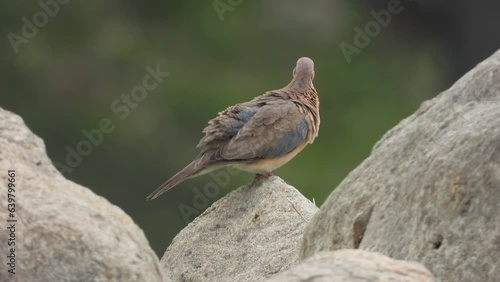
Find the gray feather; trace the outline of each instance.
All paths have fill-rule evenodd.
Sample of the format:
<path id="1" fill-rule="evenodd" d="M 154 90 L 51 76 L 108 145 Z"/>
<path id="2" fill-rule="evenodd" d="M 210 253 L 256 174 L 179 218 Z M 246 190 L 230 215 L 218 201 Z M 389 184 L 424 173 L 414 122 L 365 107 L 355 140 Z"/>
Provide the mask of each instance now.
<path id="1" fill-rule="evenodd" d="M 302 118 L 302 120 L 297 127 L 290 131 L 285 133 L 278 142 L 277 144 L 271 147 L 259 157 L 263 158 L 276 158 L 287 154 L 292 151 L 300 144 L 304 141 L 307 135 L 308 131 L 308 126 L 306 120 Z"/>
<path id="2" fill-rule="evenodd" d="M 228 127 L 227 131 L 228 133 L 231 137 L 237 134 L 240 129 L 254 116 L 258 109 L 259 108 L 253 107 L 254 108 L 248 107 L 241 107 L 240 111 L 236 114 L 234 116 L 232 120 L 231 119 L 231 123 Z"/>

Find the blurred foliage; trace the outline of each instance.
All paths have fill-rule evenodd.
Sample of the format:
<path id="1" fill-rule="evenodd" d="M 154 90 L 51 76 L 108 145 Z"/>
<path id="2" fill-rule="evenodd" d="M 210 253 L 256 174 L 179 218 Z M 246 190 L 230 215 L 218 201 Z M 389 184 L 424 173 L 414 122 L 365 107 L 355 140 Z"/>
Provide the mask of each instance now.
<path id="1" fill-rule="evenodd" d="M 362 27 L 373 19 L 369 12 L 371 7 L 359 4 L 355 6 L 338 1 L 319 1 L 314 4 L 297 1 L 243 1 L 220 18 L 211 1 L 73 1 L 60 8 L 27 44 L 20 45 L 17 55 L 5 35 L 2 54 L 0 106 L 22 116 L 30 128 L 45 141 L 48 153 L 53 161 L 65 163 L 67 145 L 73 148 L 84 138 L 82 130 L 97 129 L 101 118 L 110 118 L 116 126 L 80 165 L 66 177 L 89 188 L 125 210 L 145 232 L 160 258 L 172 239 L 186 224 L 178 208 L 180 202 L 192 206 L 194 187 L 201 188 L 212 179 L 208 176 L 188 180 L 153 202 L 146 202 L 144 198 L 165 180 L 193 159 L 198 153 L 195 147 L 208 120 L 230 105 L 248 100 L 267 91 L 283 87 L 289 82 L 296 60 L 302 56 L 312 57 L 316 64 L 315 85 L 320 95 L 321 107 L 321 126 L 319 138 L 288 164 L 275 173 L 320 205 L 345 176 L 369 155 L 374 144 L 388 130 L 416 110 L 421 102 L 436 95 L 450 84 L 445 79 L 448 65 L 440 59 L 441 48 L 438 42 L 415 34 L 400 33 L 406 11 L 394 16 L 393 21 L 348 63 L 339 48 L 341 42 L 353 43 L 355 25 Z M 122 120 L 110 108 L 113 101 L 142 83 L 146 66 L 157 66 L 171 74 Z M 14 33 L 21 34 L 22 17 L 32 18 L 33 14 L 41 9 L 37 2 L 7 1 L 0 12 L 2 34 Z M 251 181 L 252 175 L 243 173 L 233 177 L 217 198 Z"/>

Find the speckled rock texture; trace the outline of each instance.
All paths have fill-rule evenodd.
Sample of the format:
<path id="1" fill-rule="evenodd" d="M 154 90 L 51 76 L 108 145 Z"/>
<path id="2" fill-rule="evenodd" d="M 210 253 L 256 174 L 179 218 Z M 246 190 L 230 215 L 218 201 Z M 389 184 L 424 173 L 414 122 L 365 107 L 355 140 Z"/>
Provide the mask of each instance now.
<path id="1" fill-rule="evenodd" d="M 370 156 L 346 177 L 325 202 L 307 226 L 301 250 L 301 258 L 313 256 L 316 252 L 352 248 L 374 251 L 396 259 L 417 261 L 428 267 L 438 281 L 499 281 L 500 271 L 500 50 L 465 75 L 450 88 L 434 98 L 423 103 L 416 113 L 405 119 L 387 133 L 374 147 Z"/>
<path id="2" fill-rule="evenodd" d="M 319 252 L 293 268 L 271 278 L 267 282 L 365 282 L 388 281 L 421 282 L 429 282 L 434 281 L 431 273 L 422 265 L 414 262 L 410 262 L 395 260 L 379 254 L 361 250 L 346 249 L 332 252 Z"/>
<path id="3" fill-rule="evenodd" d="M 307 223 L 318 208 L 293 187 L 288 185 L 277 176 L 266 180 L 256 182 L 233 191 L 215 203 L 199 216 L 176 236 L 161 260 L 162 266 L 170 272 L 172 281 L 262 281 L 284 270 L 297 263 L 300 243 L 304 229 Z"/>
<path id="4" fill-rule="evenodd" d="M 170 281 L 163 273 L 156 255 L 150 247 L 142 230 L 120 209 L 89 190 L 66 179 L 56 170 L 47 156 L 43 141 L 30 131 L 19 116 L 0 108 L 0 179 L 2 190 L 0 194 L 0 221 L 4 227 L 0 230 L 1 254 L 0 281 L 39 282 L 58 281 Z M 16 259 L 15 270 L 16 274 L 9 273 L 5 257 L 7 241 L 13 235 L 5 228 L 6 220 L 10 215 L 7 211 L 7 170 L 16 170 L 15 183 L 15 239 L 15 253 Z"/>

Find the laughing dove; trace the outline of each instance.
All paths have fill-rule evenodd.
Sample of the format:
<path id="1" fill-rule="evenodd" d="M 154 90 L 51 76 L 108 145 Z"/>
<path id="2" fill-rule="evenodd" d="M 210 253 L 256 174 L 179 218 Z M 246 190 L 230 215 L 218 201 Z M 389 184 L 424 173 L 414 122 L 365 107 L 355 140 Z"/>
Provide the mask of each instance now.
<path id="1" fill-rule="evenodd" d="M 312 82 L 315 74 L 313 61 L 306 56 L 298 60 L 293 72 L 293 78 L 287 86 L 278 90 L 270 91 L 247 102 L 232 106 L 219 113 L 217 117 L 209 121 L 208 126 L 202 131 L 205 135 L 200 141 L 197 147 L 201 148 L 201 152 L 191 163 L 165 182 L 147 197 L 148 201 L 154 199 L 185 180 L 193 177 L 205 174 L 225 166 L 231 166 L 244 171 L 255 173 L 257 178 L 265 178 L 272 175 L 273 170 L 285 164 L 301 151 L 306 145 L 312 143 L 318 134 L 320 122 L 319 109 L 319 99 Z"/>

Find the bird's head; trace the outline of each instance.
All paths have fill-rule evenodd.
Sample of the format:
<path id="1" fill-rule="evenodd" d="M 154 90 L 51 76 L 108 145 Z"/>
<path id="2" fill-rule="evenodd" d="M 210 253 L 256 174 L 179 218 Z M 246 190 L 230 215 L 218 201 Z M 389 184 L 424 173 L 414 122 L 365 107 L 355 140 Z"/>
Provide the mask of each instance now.
<path id="1" fill-rule="evenodd" d="M 312 81 L 314 78 L 315 73 L 314 70 L 314 63 L 310 58 L 306 57 L 303 57 L 297 60 L 296 66 L 293 71 L 293 76 L 294 80 L 298 80 L 296 79 L 303 80 L 308 80 Z"/>

